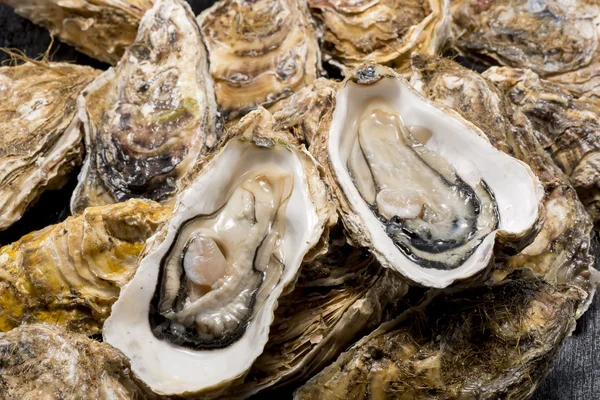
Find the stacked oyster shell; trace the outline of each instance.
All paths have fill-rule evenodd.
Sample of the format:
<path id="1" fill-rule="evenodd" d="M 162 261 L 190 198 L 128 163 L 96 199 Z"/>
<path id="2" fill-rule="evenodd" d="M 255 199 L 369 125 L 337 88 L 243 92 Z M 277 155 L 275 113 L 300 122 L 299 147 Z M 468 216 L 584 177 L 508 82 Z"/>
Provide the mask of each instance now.
<path id="1" fill-rule="evenodd" d="M 0 198 L 6 198 L 6 226 L 17 220 L 42 189 L 57 186 L 86 154 L 71 204 L 73 217 L 0 248 L 0 391 L 14 397 L 40 396 L 134 398 L 244 398 L 275 387 L 297 387 L 296 398 L 465 398 L 528 397 L 547 373 L 559 348 L 591 301 L 598 279 L 591 250 L 592 218 L 598 219 L 596 119 L 598 100 L 596 77 L 597 6 L 582 0 L 578 6 L 556 2 L 376 1 L 221 0 L 196 17 L 184 0 L 110 1 L 44 2 L 15 3 L 16 10 L 93 56 L 116 65 L 103 73 L 83 67 L 34 61 L 0 70 L 0 93 L 7 92 L 12 101 L 0 100 L 13 150 L 5 152 L 7 184 L 0 187 Z M 453 38 L 453 47 L 473 61 L 509 65 L 479 74 L 439 55 Z M 574 51 L 557 52 L 549 45 L 549 12 L 562 22 L 556 40 L 569 39 Z M 328 79 L 323 60 L 343 70 L 344 80 Z M 84 337 L 101 332 L 104 344 Z M 30 139 L 39 131 L 44 142 Z"/>

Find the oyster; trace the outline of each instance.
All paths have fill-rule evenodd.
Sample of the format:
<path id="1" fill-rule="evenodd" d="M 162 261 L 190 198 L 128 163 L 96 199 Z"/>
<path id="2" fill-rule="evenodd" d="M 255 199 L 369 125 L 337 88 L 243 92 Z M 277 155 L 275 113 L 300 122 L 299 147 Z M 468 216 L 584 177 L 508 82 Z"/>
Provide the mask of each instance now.
<path id="1" fill-rule="evenodd" d="M 0 4 L 5 4 L 15 8 L 18 14 L 48 29 L 52 35 L 75 47 L 80 51 L 96 59 L 112 64 L 116 64 L 122 56 L 126 47 L 134 43 L 139 22 L 146 11 L 152 7 L 154 0 L 79 0 L 73 1 L 51 0 L 0 0 Z"/>
<path id="2" fill-rule="evenodd" d="M 71 205 L 74 214 L 89 206 L 108 204 L 138 197 L 164 202 L 171 200 L 178 189 L 180 179 L 195 162 L 199 155 L 214 145 L 217 139 L 215 118 L 216 110 L 212 81 L 208 72 L 207 60 L 199 29 L 189 6 L 181 0 L 157 0 L 155 5 L 142 19 L 135 43 L 128 48 L 120 64 L 97 78 L 83 93 L 79 100 L 79 114 L 84 124 L 87 155 Z"/>
<path id="3" fill-rule="evenodd" d="M 569 85 L 574 92 L 584 92 L 600 85 L 600 5 L 594 0 L 575 0 L 571 1 L 551 0 L 530 1 L 526 0 L 499 0 L 482 2 L 478 0 L 454 0 L 451 7 L 455 45 L 461 53 L 486 64 L 498 64 L 520 68 L 529 68 L 544 78 Z"/>
<path id="4" fill-rule="evenodd" d="M 320 54 L 316 31 L 313 25 L 305 2 L 301 0 L 260 0 L 249 2 L 239 0 L 222 0 L 203 12 L 198 18 L 209 54 L 210 72 L 215 82 L 215 91 L 218 104 L 228 117 L 234 118 L 260 106 L 268 106 L 279 99 L 284 98 L 314 81 L 320 72 Z"/>
<path id="5" fill-rule="evenodd" d="M 523 247 L 531 237 L 531 231 L 535 230 L 543 191 L 536 177 L 527 165 L 495 149 L 481 131 L 450 110 L 429 101 L 414 91 L 405 80 L 387 68 L 365 64 L 349 77 L 337 95 L 336 104 L 311 148 L 325 167 L 327 180 L 335 196 L 345 226 L 354 241 L 372 251 L 384 267 L 395 269 L 411 281 L 425 286 L 441 288 L 484 271 L 491 263 L 496 234 L 513 247 Z"/>
<path id="6" fill-rule="evenodd" d="M 5 229 L 21 218 L 27 208 L 35 202 L 43 191 L 61 187 L 66 181 L 70 172 L 81 163 L 82 150 L 81 141 L 81 125 L 76 115 L 76 99 L 79 94 L 99 72 L 91 68 L 76 66 L 63 63 L 48 63 L 31 61 L 18 66 L 0 67 L 0 230 Z"/>
<path id="7" fill-rule="evenodd" d="M 600 219 L 600 104 L 585 98 L 577 98 L 560 85 L 542 79 L 530 70 L 503 68 L 495 67 L 485 72 L 484 76 L 491 80 L 503 90 L 514 104 L 525 113 L 535 128 L 534 132 L 540 143 L 564 173 L 569 176 L 571 184 L 575 187 L 583 203 L 597 225 Z"/>
<path id="8" fill-rule="evenodd" d="M 143 200 L 131 200 L 124 203 L 87 209 L 80 215 L 72 217 L 61 223 L 27 235 L 16 242 L 0 248 L 0 331 L 8 331 L 24 323 L 46 322 L 64 325 L 74 331 L 89 334 L 97 333 L 108 316 L 113 302 L 117 299 L 121 287 L 129 281 L 135 272 L 137 259 L 147 240 L 167 218 L 170 210 L 154 202 Z"/>
<path id="9" fill-rule="evenodd" d="M 403 0 L 399 1 L 383 0 L 368 1 L 332 0 L 308 0 L 309 5 L 315 16 L 324 25 L 324 52 L 328 58 L 347 66 L 356 66 L 366 60 L 397 66 L 404 62 L 412 52 L 425 55 L 434 55 L 443 47 L 449 34 L 450 23 L 449 0 Z"/>
<path id="10" fill-rule="evenodd" d="M 221 149 L 200 167 L 197 177 L 179 197 L 172 217 L 142 260 L 135 276 L 122 292 L 104 327 L 104 339 L 130 358 L 133 371 L 156 392 L 162 394 L 190 394 L 224 387 L 244 375 L 264 349 L 278 298 L 286 287 L 293 284 L 303 258 L 319 255 L 323 232 L 335 219 L 313 159 L 285 133 L 273 130 L 274 120 L 270 113 L 261 108 L 249 114 L 232 130 Z"/>
<path id="11" fill-rule="evenodd" d="M 22 325 L 9 333 L 0 333 L 0 391 L 5 399 L 125 399 L 154 399 L 158 397 L 132 376 L 127 359 L 116 350 L 107 345 L 88 338 L 83 335 L 69 332 L 63 327 L 45 324 Z"/>

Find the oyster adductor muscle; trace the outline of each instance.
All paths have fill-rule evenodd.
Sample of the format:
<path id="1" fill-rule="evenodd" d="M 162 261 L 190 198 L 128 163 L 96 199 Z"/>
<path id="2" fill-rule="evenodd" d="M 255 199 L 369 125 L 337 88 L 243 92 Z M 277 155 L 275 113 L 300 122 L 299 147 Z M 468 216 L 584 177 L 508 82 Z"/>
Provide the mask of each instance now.
<path id="1" fill-rule="evenodd" d="M 444 287 L 479 273 L 489 266 L 497 233 L 506 238 L 525 236 L 537 226 L 539 204 L 543 191 L 536 177 L 527 165 L 495 149 L 481 131 L 449 109 L 429 101 L 414 91 L 406 81 L 389 69 L 371 64 L 365 64 L 353 73 L 338 92 L 334 109 L 329 115 L 329 123 L 322 124 L 318 139 L 311 146 L 311 150 L 326 167 L 326 177 L 339 206 L 344 224 L 352 240 L 370 249 L 384 266 L 395 269 L 413 282 L 432 287 Z"/>
<path id="2" fill-rule="evenodd" d="M 108 204 L 138 197 L 163 202 L 171 201 L 180 186 L 181 179 L 201 154 L 217 142 L 216 107 L 212 80 L 208 71 L 206 51 L 202 43 L 201 34 L 189 5 L 180 0 L 159 0 L 142 20 L 135 43 L 129 47 L 118 66 L 105 72 L 88 87 L 79 99 L 79 114 L 84 124 L 87 155 L 71 204 L 72 211 L 76 213 L 88 206 Z"/>
<path id="3" fill-rule="evenodd" d="M 104 327 L 105 340 L 119 349 L 132 360 L 132 370 L 156 392 L 163 394 L 195 393 L 224 387 L 244 375 L 264 349 L 278 298 L 286 287 L 293 284 L 305 256 L 319 254 L 314 247 L 322 245 L 322 235 L 334 218 L 315 161 L 286 133 L 272 130 L 276 120 L 263 108 L 246 115 L 229 133 L 224 145 L 202 166 L 196 178 L 179 197 L 172 217 L 141 262 L 135 276 L 122 293 Z"/>

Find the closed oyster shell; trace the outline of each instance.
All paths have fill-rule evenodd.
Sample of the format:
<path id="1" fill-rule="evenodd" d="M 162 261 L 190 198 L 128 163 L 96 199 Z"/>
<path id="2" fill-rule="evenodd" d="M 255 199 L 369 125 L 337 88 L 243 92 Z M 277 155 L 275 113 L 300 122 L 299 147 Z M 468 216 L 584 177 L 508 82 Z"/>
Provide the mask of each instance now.
<path id="1" fill-rule="evenodd" d="M 46 322 L 65 326 L 70 330 L 91 335 L 99 331 L 122 287 L 129 281 L 135 272 L 138 258 L 147 240 L 167 218 L 170 210 L 154 202 L 143 200 L 131 200 L 124 203 L 87 209 L 80 215 L 72 217 L 61 223 L 27 235 L 16 242 L 0 248 L 0 331 L 6 332 L 24 323 Z"/>
<path id="2" fill-rule="evenodd" d="M 22 325 L 9 333 L 0 333 L 0 391 L 5 399 L 84 399 L 88 398 L 101 399 L 154 399 L 158 397 L 132 376 L 127 359 L 116 350 L 108 345 L 88 338 L 83 335 L 69 332 L 63 327 L 46 324 Z"/>
<path id="3" fill-rule="evenodd" d="M 146 11 L 152 7 L 154 0 L 75 0 L 66 2 L 61 0 L 0 0 L 0 4 L 6 4 L 14 8 L 18 14 L 48 29 L 52 35 L 73 46 L 83 53 L 104 62 L 115 64 L 121 59 L 126 47 L 134 43 L 139 22 Z"/>
<path id="4" fill-rule="evenodd" d="M 81 124 L 77 116 L 76 98 L 80 93 L 100 72 L 91 68 L 61 63 L 48 63 L 32 61 L 20 66 L 0 67 L 0 230 L 5 229 L 21 218 L 28 207 L 32 205 L 45 190 L 60 188 L 66 181 L 71 171 L 80 164 L 83 151 L 81 144 Z"/>
<path id="5" fill-rule="evenodd" d="M 324 51 L 328 58 L 345 66 L 355 67 L 364 61 L 369 61 L 396 66 L 402 64 L 414 52 L 424 55 L 433 55 L 440 51 L 449 36 L 450 19 L 449 10 L 449 0 L 370 0 L 353 1 L 345 0 L 309 0 L 309 6 L 324 28 Z"/>
<path id="6" fill-rule="evenodd" d="M 540 78 L 537 74 L 529 70 L 494 67 L 484 73 L 484 76 L 494 82 L 522 112 L 526 114 L 533 125 L 535 134 L 541 144 L 554 161 L 569 178 L 571 183 L 577 191 L 597 227 L 600 220 L 600 103 L 587 98 L 577 98 L 562 86 Z"/>
<path id="7" fill-rule="evenodd" d="M 142 19 L 135 43 L 128 48 L 120 64 L 104 73 L 89 86 L 79 99 L 79 114 L 84 124 L 87 155 L 71 204 L 72 213 L 80 212 L 84 207 L 113 203 L 139 197 L 165 202 L 170 201 L 180 186 L 180 180 L 201 154 L 214 145 L 217 139 L 216 126 L 216 109 L 212 80 L 209 75 L 206 54 L 199 29 L 188 4 L 180 0 L 158 0 L 155 5 Z"/>
<path id="8" fill-rule="evenodd" d="M 312 22 L 305 2 L 301 0 L 261 0 L 249 2 L 238 0 L 222 0 L 203 12 L 198 18 L 209 54 L 210 72 L 215 82 L 215 90 L 217 102 L 227 117 L 234 118 L 244 114 L 258 106 L 268 106 L 278 100 L 287 97 L 313 82 L 320 73 L 320 54 L 316 30 Z"/>

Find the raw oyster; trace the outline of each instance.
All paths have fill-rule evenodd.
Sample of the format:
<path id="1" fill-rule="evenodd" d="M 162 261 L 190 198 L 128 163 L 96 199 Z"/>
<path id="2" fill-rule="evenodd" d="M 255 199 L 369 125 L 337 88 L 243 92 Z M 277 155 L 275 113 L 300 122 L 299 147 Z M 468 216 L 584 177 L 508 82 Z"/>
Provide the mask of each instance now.
<path id="1" fill-rule="evenodd" d="M 334 194 L 345 226 L 354 241 L 372 251 L 384 267 L 395 269 L 411 281 L 425 286 L 442 288 L 485 271 L 492 261 L 496 234 L 511 247 L 523 247 L 531 237 L 531 233 L 536 227 L 543 190 L 536 177 L 527 165 L 495 149 L 480 130 L 463 119 L 453 111 L 429 101 L 420 95 L 402 78 L 389 69 L 365 63 L 349 77 L 337 95 L 336 105 L 310 148 L 325 167 L 327 181 Z"/>
<path id="2" fill-rule="evenodd" d="M 0 331 L 8 331 L 24 323 L 45 322 L 63 325 L 74 331 L 89 334 L 97 333 L 108 316 L 113 302 L 117 299 L 121 287 L 129 281 L 135 272 L 138 256 L 144 247 L 146 241 L 168 217 L 169 209 L 151 201 L 141 200 L 131 200 L 124 203 L 87 209 L 80 215 L 72 217 L 61 223 L 27 235 L 16 242 L 0 248 Z"/>
<path id="3" fill-rule="evenodd" d="M 122 56 L 126 47 L 134 42 L 139 22 L 146 11 L 152 7 L 154 0 L 77 0 L 73 1 L 53 0 L 0 0 L 0 4 L 6 4 L 14 8 L 18 14 L 48 29 L 52 35 L 75 47 L 80 51 L 99 60 L 112 64 L 116 64 Z"/>
<path id="4" fill-rule="evenodd" d="M 88 338 L 83 335 L 69 332 L 63 327 L 45 324 L 22 325 L 8 333 L 0 333 L 0 391 L 5 399 L 150 399 L 158 398 L 154 394 L 132 376 L 127 359 L 116 350 L 107 345 Z"/>
<path id="5" fill-rule="evenodd" d="M 511 101 L 525 113 L 534 126 L 536 137 L 554 161 L 568 177 L 598 227 L 600 218 L 600 104 L 585 98 L 577 98 L 560 85 L 542 79 L 530 70 L 493 67 L 483 75 L 491 80 L 507 94 Z"/>
<path id="6" fill-rule="evenodd" d="M 0 67 L 0 230 L 5 229 L 21 218 L 26 209 L 35 202 L 44 190 L 59 188 L 67 181 L 69 173 L 81 162 L 83 150 L 81 144 L 81 125 L 77 116 L 76 99 L 80 92 L 97 76 L 98 72 L 92 68 L 76 66 L 63 63 L 48 63 L 31 61 L 18 66 Z"/>
<path id="7" fill-rule="evenodd" d="M 356 66 L 366 60 L 397 66 L 404 62 L 412 52 L 425 55 L 434 55 L 443 47 L 449 35 L 450 21 L 449 0 L 403 0 L 399 1 L 383 0 L 366 1 L 342 0 L 308 0 L 309 5 L 314 14 L 324 27 L 324 52 L 327 58 L 347 66 Z"/>
<path id="8" fill-rule="evenodd" d="M 170 201 L 178 189 L 180 179 L 199 156 L 216 142 L 216 107 L 212 81 L 208 72 L 207 60 L 199 29 L 189 6 L 181 0 L 157 0 L 155 5 L 142 19 L 136 42 L 128 48 L 120 64 L 97 78 L 84 92 L 79 100 L 79 114 L 84 124 L 87 155 L 71 205 L 74 214 L 89 206 L 108 204 L 138 197 L 164 202 Z"/>
<path id="9" fill-rule="evenodd" d="M 230 119 L 244 114 L 260 105 L 267 106 L 281 98 L 287 97 L 316 79 L 320 72 L 320 52 L 315 28 L 312 23 L 306 3 L 301 0 L 259 0 L 248 2 L 241 0 L 222 0 L 203 12 L 198 18 L 209 54 L 210 72 L 215 82 L 215 91 L 218 104 Z"/>
<path id="10" fill-rule="evenodd" d="M 530 68 L 544 78 L 569 85 L 574 92 L 584 92 L 600 85 L 600 6 L 596 0 L 574 0 L 570 1 L 558 0 L 500 0 L 490 1 L 468 0 L 454 0 L 451 7 L 453 20 L 453 32 L 457 49 L 464 54 L 486 64 L 497 64 L 520 68 Z"/>
<path id="11" fill-rule="evenodd" d="M 133 371 L 156 392 L 162 394 L 190 394 L 224 387 L 245 374 L 264 348 L 278 298 L 286 287 L 293 284 L 304 256 L 318 256 L 323 233 L 335 219 L 315 163 L 306 150 L 295 145 L 290 135 L 272 130 L 275 121 L 269 112 L 261 108 L 245 116 L 229 133 L 224 145 L 200 168 L 197 177 L 179 197 L 172 217 L 142 260 L 135 276 L 122 292 L 104 326 L 104 339 L 130 358 Z"/>

